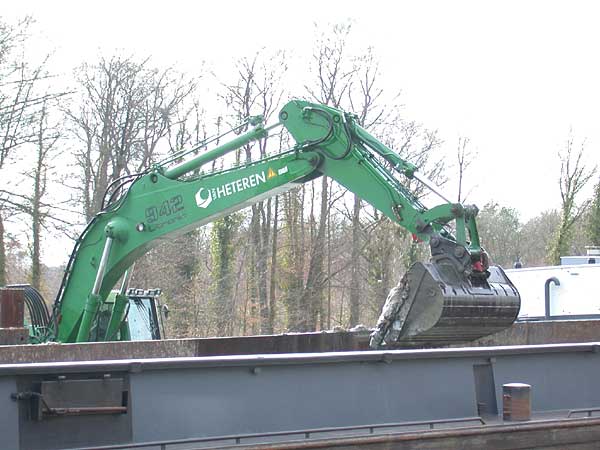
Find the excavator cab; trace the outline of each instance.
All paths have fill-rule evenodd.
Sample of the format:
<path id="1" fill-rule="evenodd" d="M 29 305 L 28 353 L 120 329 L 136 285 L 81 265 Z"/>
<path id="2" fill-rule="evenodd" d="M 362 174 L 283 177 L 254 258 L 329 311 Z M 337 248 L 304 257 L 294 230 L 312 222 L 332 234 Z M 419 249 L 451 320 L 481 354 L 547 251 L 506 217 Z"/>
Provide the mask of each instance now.
<path id="1" fill-rule="evenodd" d="M 125 299 L 125 307 L 118 327 L 114 327 L 110 332 L 110 320 L 115 310 L 114 306 L 117 301 L 118 291 L 111 291 L 106 300 L 99 309 L 97 318 L 91 330 L 91 338 L 96 341 L 110 341 L 123 340 L 127 341 L 150 340 L 159 340 L 165 338 L 164 327 L 166 319 L 164 305 L 160 304 L 161 289 L 149 289 L 127 288 Z"/>
<path id="2" fill-rule="evenodd" d="M 501 267 L 487 265 L 487 255 L 473 265 L 462 246 L 439 236 L 433 236 L 430 242 L 432 253 L 431 263 L 414 263 L 388 295 L 370 342 L 371 348 L 429 347 L 467 342 L 498 332 L 508 327 L 516 320 L 520 307 L 520 295 Z"/>

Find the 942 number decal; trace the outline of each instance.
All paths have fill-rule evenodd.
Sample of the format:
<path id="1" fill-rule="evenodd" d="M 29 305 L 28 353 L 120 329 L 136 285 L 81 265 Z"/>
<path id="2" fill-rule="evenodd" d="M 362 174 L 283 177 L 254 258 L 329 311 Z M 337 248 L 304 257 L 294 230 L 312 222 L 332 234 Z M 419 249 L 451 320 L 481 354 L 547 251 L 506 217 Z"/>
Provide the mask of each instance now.
<path id="1" fill-rule="evenodd" d="M 164 218 L 165 219 L 179 212 L 184 210 L 184 203 L 182 195 L 176 195 L 167 200 L 163 202 L 158 206 L 153 206 L 146 208 L 145 212 L 146 220 L 147 224 L 153 224 L 159 221 Z"/>

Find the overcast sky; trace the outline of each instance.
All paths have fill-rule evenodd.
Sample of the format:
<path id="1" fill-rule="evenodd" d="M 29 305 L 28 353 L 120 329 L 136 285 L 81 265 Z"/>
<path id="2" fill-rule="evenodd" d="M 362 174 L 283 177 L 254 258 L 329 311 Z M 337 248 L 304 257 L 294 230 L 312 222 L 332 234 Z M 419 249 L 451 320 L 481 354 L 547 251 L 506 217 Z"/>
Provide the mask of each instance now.
<path id="1" fill-rule="evenodd" d="M 293 70 L 302 70 L 313 45 L 313 25 L 353 20 L 355 46 L 373 45 L 380 60 L 387 90 L 401 90 L 407 116 L 439 131 L 449 153 L 455 148 L 459 136 L 468 137 L 478 157 L 470 169 L 468 184 L 475 187 L 468 200 L 481 206 L 491 200 L 519 210 L 524 220 L 559 204 L 558 176 L 561 167 L 557 156 L 572 129 L 577 147 L 585 140 L 589 164 L 600 164 L 600 25 L 600 4 L 590 1 L 496 1 L 311 1 L 294 2 L 272 1 L 100 1 L 19 1 L 1 5 L 0 14 L 11 20 L 28 13 L 35 17 L 45 44 L 55 49 L 53 68 L 67 72 L 84 60 L 93 61 L 100 52 L 108 56 L 117 49 L 128 54 L 151 55 L 155 64 L 175 65 L 191 74 L 201 70 L 203 60 L 216 67 L 226 67 L 236 57 L 253 54 L 262 47 L 291 51 Z"/>

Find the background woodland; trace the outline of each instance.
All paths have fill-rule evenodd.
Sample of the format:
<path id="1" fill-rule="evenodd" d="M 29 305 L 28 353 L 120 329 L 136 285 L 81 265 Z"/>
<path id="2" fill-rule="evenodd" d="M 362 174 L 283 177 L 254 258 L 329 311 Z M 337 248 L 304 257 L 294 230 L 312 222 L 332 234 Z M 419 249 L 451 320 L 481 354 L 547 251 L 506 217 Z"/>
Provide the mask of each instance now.
<path id="1" fill-rule="evenodd" d="M 376 48 L 349 51 L 352 28 L 347 23 L 315 28 L 312 57 L 296 89 L 298 74 L 288 72 L 289 55 L 283 50 L 259 49 L 252 55 L 232 61 L 228 69 L 217 74 L 208 67 L 200 74 L 182 73 L 173 67 L 157 67 L 150 56 L 104 55 L 75 67 L 67 81 L 49 70 L 51 57 L 31 58 L 28 45 L 34 21 L 30 18 L 11 24 L 0 20 L 0 285 L 27 281 L 41 290 L 50 304 L 53 300 L 64 269 L 43 264 L 53 255 L 43 254 L 53 239 L 66 235 L 73 239 L 100 209 L 105 190 L 116 178 L 136 173 L 182 149 L 208 150 L 199 143 L 242 123 L 247 116 L 261 114 L 273 123 L 280 107 L 295 96 L 357 113 L 360 124 L 406 159 L 418 165 L 433 181 L 457 194 L 455 200 L 469 203 L 469 166 L 478 156 L 467 136 L 450 143 L 435 130 L 404 116 L 400 91 L 388 92 L 382 86 Z M 428 258 L 428 249 L 369 205 L 324 176 L 283 195 L 265 200 L 152 250 L 136 264 L 131 286 L 161 289 L 170 310 L 168 337 L 245 335 L 318 330 L 374 324 L 389 290 L 414 261 Z M 561 171 L 555 175 L 561 191 L 555 208 L 523 222 L 518 211 L 492 201 L 480 206 L 479 225 L 483 243 L 495 263 L 509 268 L 518 260 L 525 266 L 557 264 L 561 255 L 585 253 L 585 245 L 600 245 L 600 186 L 595 167 L 585 166 L 586 142 L 571 133 L 550 152 L 560 159 Z M 290 137 L 283 134 L 241 148 L 231 165 L 258 159 L 291 147 Z M 582 191 L 588 185 L 596 185 L 591 198 L 582 197 Z M 420 196 L 426 195 L 421 186 L 403 180 Z M 71 249 L 63 248 L 59 260 L 65 260 Z"/>

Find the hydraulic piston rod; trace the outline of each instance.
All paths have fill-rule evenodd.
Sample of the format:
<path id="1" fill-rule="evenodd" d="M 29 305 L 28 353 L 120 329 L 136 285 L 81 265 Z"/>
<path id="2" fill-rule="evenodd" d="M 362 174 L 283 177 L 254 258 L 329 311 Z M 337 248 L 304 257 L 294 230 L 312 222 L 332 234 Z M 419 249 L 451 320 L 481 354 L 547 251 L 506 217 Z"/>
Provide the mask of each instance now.
<path id="1" fill-rule="evenodd" d="M 92 324 L 92 321 L 96 314 L 99 306 L 102 300 L 99 294 L 106 270 L 113 242 L 113 238 L 107 235 L 102 255 L 98 268 L 94 284 L 91 293 L 89 294 L 85 304 L 83 314 L 77 336 L 76 341 L 79 342 L 84 342 L 88 340 Z"/>
<path id="2" fill-rule="evenodd" d="M 190 172 L 199 168 L 205 164 L 223 156 L 229 152 L 234 151 L 251 142 L 268 136 L 268 130 L 274 127 L 265 128 L 261 125 L 259 125 L 247 133 L 241 135 L 233 140 L 222 145 L 212 150 L 202 154 L 197 157 L 166 170 L 164 174 L 167 178 L 176 179 Z M 278 126 L 279 124 L 274 125 Z"/>

